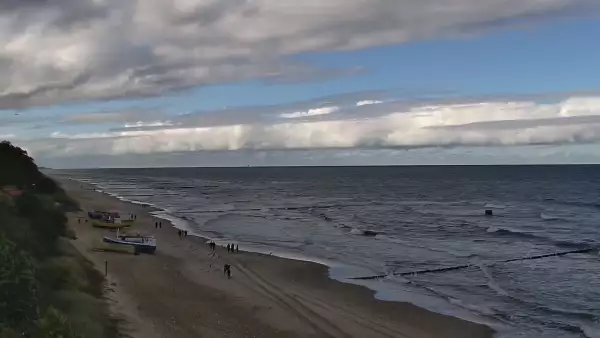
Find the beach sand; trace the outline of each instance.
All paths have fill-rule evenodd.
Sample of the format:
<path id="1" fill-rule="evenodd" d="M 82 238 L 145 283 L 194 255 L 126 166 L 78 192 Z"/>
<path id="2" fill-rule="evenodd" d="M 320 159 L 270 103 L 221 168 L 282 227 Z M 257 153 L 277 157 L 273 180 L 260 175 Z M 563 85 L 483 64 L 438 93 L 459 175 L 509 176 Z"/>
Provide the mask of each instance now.
<path id="1" fill-rule="evenodd" d="M 328 278 L 327 267 L 315 263 L 283 259 L 272 256 L 243 252 L 233 254 L 219 247 L 214 256 L 203 238 L 189 236 L 180 240 L 177 230 L 165 220 L 156 219 L 150 214 L 151 208 L 124 202 L 102 193 L 96 192 L 92 186 L 62 178 L 57 179 L 69 195 L 79 201 L 83 211 L 69 215 L 69 223 L 78 237 L 73 244 L 104 273 L 105 263 L 108 267 L 107 293 L 113 313 L 124 320 L 123 329 L 132 337 L 156 338 L 219 337 L 409 337 L 413 338 L 456 337 L 491 337 L 493 333 L 488 327 L 428 311 L 407 303 L 379 301 L 373 297 L 373 292 L 363 287 L 338 282 Z M 129 231 L 156 235 L 158 247 L 155 255 L 131 255 L 92 251 L 93 246 L 105 235 L 114 236 L 112 231 L 92 228 L 90 223 L 85 221 L 87 211 L 96 210 L 119 210 L 123 216 L 134 212 L 137 216 L 136 225 Z M 223 273 L 223 265 L 227 263 L 232 265 L 232 276 L 229 280 Z M 155 229 L 154 221 L 162 221 L 162 229 Z"/>

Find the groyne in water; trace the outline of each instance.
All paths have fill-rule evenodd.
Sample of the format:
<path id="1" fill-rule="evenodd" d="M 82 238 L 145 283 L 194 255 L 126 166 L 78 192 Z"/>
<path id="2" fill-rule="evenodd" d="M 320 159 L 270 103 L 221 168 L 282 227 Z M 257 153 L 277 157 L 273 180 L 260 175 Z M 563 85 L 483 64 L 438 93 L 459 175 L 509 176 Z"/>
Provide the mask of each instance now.
<path id="1" fill-rule="evenodd" d="M 463 264 L 454 266 L 439 268 L 418 270 L 407 272 L 398 272 L 387 274 L 349 278 L 353 280 L 368 280 L 381 279 L 390 276 L 407 276 L 431 273 L 438 273 L 451 271 L 464 269 L 472 267 L 476 267 L 479 265 L 473 264 Z M 519 261 L 532 260 L 550 257 L 554 257 L 563 256 L 568 254 L 587 253 L 598 250 L 600 248 L 595 247 L 593 248 L 589 248 L 574 250 L 538 255 L 515 258 L 491 262 L 484 265 L 489 266 L 498 264 Z"/>

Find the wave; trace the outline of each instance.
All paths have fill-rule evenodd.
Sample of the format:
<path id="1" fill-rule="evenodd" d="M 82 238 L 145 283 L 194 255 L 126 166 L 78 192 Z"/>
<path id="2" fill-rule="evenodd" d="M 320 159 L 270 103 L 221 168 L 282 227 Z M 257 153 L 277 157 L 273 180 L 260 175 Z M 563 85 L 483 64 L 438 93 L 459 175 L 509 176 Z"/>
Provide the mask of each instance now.
<path id="1" fill-rule="evenodd" d="M 505 205 L 489 203 L 486 203 L 484 206 L 484 208 L 501 209 L 505 209 L 506 207 Z"/>
<path id="2" fill-rule="evenodd" d="M 545 198 L 544 201 L 546 202 L 550 202 L 556 204 L 571 206 L 582 207 L 600 208 L 600 203 L 596 202 L 572 201 L 564 200 L 560 200 L 552 198 Z"/>
<path id="3" fill-rule="evenodd" d="M 133 204 L 145 206 L 154 208 L 162 210 L 165 210 L 151 203 L 142 201 L 135 200 L 131 199 L 110 191 L 107 191 L 105 186 L 102 186 L 98 183 L 88 183 L 96 187 L 94 191 L 105 194 L 112 197 L 116 198 L 121 201 Z M 145 197 L 146 195 L 127 195 L 134 197 Z M 81 181 L 80 179 L 76 179 L 77 181 Z"/>
<path id="4" fill-rule="evenodd" d="M 571 241 L 559 240 L 544 236 L 533 234 L 522 230 L 511 228 L 506 228 L 490 226 L 485 230 L 489 233 L 492 233 L 496 235 L 506 236 L 511 237 L 523 239 L 528 239 L 546 243 L 555 245 L 555 246 L 563 248 L 584 248 L 594 244 L 594 243 L 579 242 Z"/>
<path id="5" fill-rule="evenodd" d="M 542 220 L 546 220 L 550 221 L 555 220 L 560 220 L 561 218 L 557 216 L 547 214 L 543 212 L 541 214 L 540 212 L 540 217 Z"/>
<path id="6" fill-rule="evenodd" d="M 359 235 L 367 237 L 375 237 L 382 234 L 382 232 L 376 231 L 375 230 L 363 229 L 353 228 L 350 232 L 350 234 L 357 235 Z"/>
<path id="7" fill-rule="evenodd" d="M 325 214 L 321 213 L 317 213 L 316 215 L 320 218 L 328 222 L 332 222 L 333 220 L 333 219 Z"/>
<path id="8" fill-rule="evenodd" d="M 568 218 L 555 215 L 547 214 L 549 213 L 542 212 L 541 214 L 540 212 L 540 217 L 542 220 L 549 221 L 570 221 Z"/>
<path id="9" fill-rule="evenodd" d="M 523 304 L 528 307 L 534 307 L 537 312 L 541 312 L 541 314 L 546 315 L 552 316 L 559 315 L 563 317 L 571 318 L 577 320 L 582 320 L 595 321 L 599 319 L 594 313 L 590 312 L 577 310 L 573 310 L 561 308 L 555 305 L 551 306 L 542 304 L 535 299 L 530 300 L 510 295 L 508 297 L 514 301 Z"/>
<path id="10" fill-rule="evenodd" d="M 225 219 L 237 216 L 239 216 L 238 214 L 228 213 L 223 213 L 225 214 L 220 214 L 206 220 L 204 222 L 202 225 L 204 227 L 216 225 L 217 222 L 222 221 Z"/>
<path id="11" fill-rule="evenodd" d="M 488 282 L 487 284 L 489 288 L 496 292 L 498 294 L 502 296 L 508 296 L 508 293 L 499 286 L 488 269 L 483 263 L 479 261 L 475 261 L 475 265 L 477 265 L 482 272 L 486 278 Z"/>
<path id="12" fill-rule="evenodd" d="M 438 253 L 442 253 L 446 255 L 450 255 L 454 257 L 465 258 L 469 258 L 473 257 L 473 254 L 468 254 L 457 252 L 452 250 L 437 248 L 430 246 L 416 244 L 416 242 L 412 240 L 404 240 L 396 237 L 390 236 L 383 234 L 379 234 L 374 237 L 377 239 L 387 241 L 391 243 L 399 244 L 404 246 L 428 251 Z"/>
<path id="13" fill-rule="evenodd" d="M 600 338 L 600 327 L 594 327 L 587 325 L 580 325 L 579 328 L 584 336 L 588 338 Z"/>
<path id="14" fill-rule="evenodd" d="M 480 305 L 470 304 L 456 298 L 446 296 L 445 298 L 449 301 L 448 302 L 456 306 L 485 315 L 489 316 L 493 316 L 497 314 L 491 309 Z"/>

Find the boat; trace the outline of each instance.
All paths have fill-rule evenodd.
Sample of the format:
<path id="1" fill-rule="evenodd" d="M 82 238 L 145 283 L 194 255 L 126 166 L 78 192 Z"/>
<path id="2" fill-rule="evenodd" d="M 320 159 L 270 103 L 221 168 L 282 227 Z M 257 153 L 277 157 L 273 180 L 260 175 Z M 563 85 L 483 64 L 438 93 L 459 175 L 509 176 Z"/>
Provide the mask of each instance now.
<path id="1" fill-rule="evenodd" d="M 156 238 L 153 236 L 148 236 L 137 234 L 120 234 L 117 228 L 117 234 L 115 238 L 108 237 L 106 236 L 102 238 L 104 242 L 113 244 L 133 246 L 136 253 L 144 253 L 153 254 L 156 249 Z"/>
<path id="2" fill-rule="evenodd" d="M 119 229 L 128 228 L 132 226 L 134 222 L 133 220 L 128 220 L 122 221 L 118 223 L 93 220 L 92 223 L 91 221 L 93 227 L 97 228 L 112 229 Z"/>
<path id="3" fill-rule="evenodd" d="M 92 221 L 92 226 L 98 228 L 117 229 L 121 229 L 129 227 L 133 225 L 135 221 L 131 219 L 123 220 L 118 212 L 111 212 L 95 211 L 88 214 Z"/>

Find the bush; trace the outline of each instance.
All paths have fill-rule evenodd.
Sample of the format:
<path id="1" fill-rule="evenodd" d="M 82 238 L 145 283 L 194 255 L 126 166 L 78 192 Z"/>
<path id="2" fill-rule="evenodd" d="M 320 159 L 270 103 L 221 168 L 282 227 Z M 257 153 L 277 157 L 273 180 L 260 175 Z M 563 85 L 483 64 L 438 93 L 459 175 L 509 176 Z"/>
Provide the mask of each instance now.
<path id="1" fill-rule="evenodd" d="M 37 316 L 38 308 L 37 290 L 38 288 L 35 278 L 35 269 L 32 258 L 28 255 L 17 249 L 16 245 L 0 234 L 0 327 L 23 328 L 25 324 L 33 322 Z"/>
<path id="2" fill-rule="evenodd" d="M 75 334 L 66 316 L 58 310 L 50 306 L 44 313 L 44 314 L 36 323 L 35 331 L 33 335 L 34 338 L 77 338 L 82 337 Z"/>
<path id="3" fill-rule="evenodd" d="M 27 193 L 15 199 L 17 214 L 22 218 L 26 219 L 29 224 L 30 234 L 37 246 L 31 250 L 36 258 L 57 255 L 56 242 L 58 238 L 66 234 L 66 228 L 67 218 L 60 210 L 55 207 L 51 201 L 33 194 Z"/>
<path id="4" fill-rule="evenodd" d="M 105 327 L 109 322 L 110 319 L 106 311 L 106 305 L 102 299 L 98 299 L 89 294 L 77 291 L 58 291 L 53 296 L 53 302 L 54 306 L 66 314 L 74 332 L 87 338 L 99 338 L 106 337 L 105 332 Z"/>
<path id="5" fill-rule="evenodd" d="M 22 335 L 13 330 L 9 328 L 1 328 L 0 326 L 0 338 L 20 338 Z"/>

